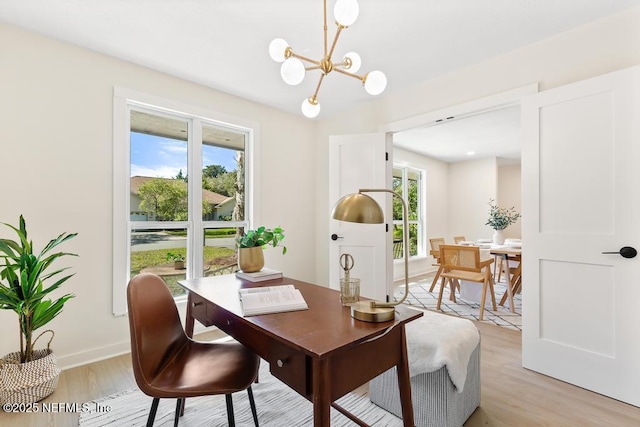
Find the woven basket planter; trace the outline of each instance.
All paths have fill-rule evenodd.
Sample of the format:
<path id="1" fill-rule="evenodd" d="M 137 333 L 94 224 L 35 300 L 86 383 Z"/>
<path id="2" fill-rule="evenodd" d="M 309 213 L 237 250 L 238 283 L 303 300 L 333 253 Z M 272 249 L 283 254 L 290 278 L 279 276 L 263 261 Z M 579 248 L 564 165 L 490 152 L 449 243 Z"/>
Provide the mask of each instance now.
<path id="1" fill-rule="evenodd" d="M 28 404 L 37 402 L 50 395 L 57 387 L 59 375 L 61 371 L 56 358 L 48 345 L 46 349 L 34 350 L 34 360 L 26 363 L 20 363 L 20 352 L 13 352 L 0 359 L 0 405 L 7 403 L 12 404 L 19 403 Z"/>

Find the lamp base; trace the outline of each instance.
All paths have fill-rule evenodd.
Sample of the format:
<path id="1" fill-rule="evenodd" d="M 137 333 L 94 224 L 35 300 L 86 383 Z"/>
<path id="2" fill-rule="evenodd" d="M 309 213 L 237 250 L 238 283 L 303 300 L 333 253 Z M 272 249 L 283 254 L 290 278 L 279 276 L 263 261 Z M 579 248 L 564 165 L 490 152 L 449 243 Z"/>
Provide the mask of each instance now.
<path id="1" fill-rule="evenodd" d="M 371 301 L 359 301 L 351 306 L 351 316 L 357 320 L 374 323 L 391 321 L 395 319 L 395 307 L 371 307 Z"/>

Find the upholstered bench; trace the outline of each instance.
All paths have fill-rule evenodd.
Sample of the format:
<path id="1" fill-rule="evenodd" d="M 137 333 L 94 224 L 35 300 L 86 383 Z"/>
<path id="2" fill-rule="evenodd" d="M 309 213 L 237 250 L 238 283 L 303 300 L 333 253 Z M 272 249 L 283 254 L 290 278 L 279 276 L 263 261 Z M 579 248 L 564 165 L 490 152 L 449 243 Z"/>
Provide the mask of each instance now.
<path id="1" fill-rule="evenodd" d="M 435 426 L 456 427 L 462 426 L 469 417 L 480 404 L 480 338 L 478 330 L 471 321 L 438 313 L 427 311 L 424 316 L 406 325 L 407 343 L 411 389 L 415 423 L 417 427 Z M 402 416 L 398 387 L 396 368 L 394 367 L 370 381 L 370 401 L 399 417 Z"/>

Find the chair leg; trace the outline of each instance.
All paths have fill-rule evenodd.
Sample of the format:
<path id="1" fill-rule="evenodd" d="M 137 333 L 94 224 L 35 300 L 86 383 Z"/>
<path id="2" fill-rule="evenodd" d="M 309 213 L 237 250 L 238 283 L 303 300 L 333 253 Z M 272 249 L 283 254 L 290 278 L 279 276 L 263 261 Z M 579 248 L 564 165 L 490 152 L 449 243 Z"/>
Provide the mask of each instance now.
<path id="1" fill-rule="evenodd" d="M 486 301 L 487 283 L 486 278 L 483 283 L 481 301 L 479 311 L 479 320 L 482 321 L 483 319 L 484 310 L 484 306 Z"/>
<path id="2" fill-rule="evenodd" d="M 439 266 L 437 271 L 432 282 L 429 292 L 433 292 L 433 290 L 434 290 L 438 280 L 441 272 L 442 272 L 442 266 Z"/>
<path id="3" fill-rule="evenodd" d="M 446 278 L 444 277 L 441 278 L 441 284 L 438 299 L 436 307 L 436 310 L 440 310 L 443 293 L 444 288 L 445 286 L 445 282 Z"/>
<path id="4" fill-rule="evenodd" d="M 450 277 L 449 281 L 450 289 L 450 300 L 455 303 L 457 303 L 456 296 L 455 298 L 455 293 L 456 289 L 460 290 L 460 284 L 458 280 L 459 279 L 451 279 Z"/>
<path id="5" fill-rule="evenodd" d="M 235 427 L 234 411 L 233 408 L 232 395 L 230 394 L 225 394 L 227 410 L 228 419 L 228 423 L 229 427 Z"/>
<path id="6" fill-rule="evenodd" d="M 159 402 L 159 398 L 153 398 L 152 404 L 147 422 L 147 427 L 152 427 L 154 423 L 155 418 Z"/>
<path id="7" fill-rule="evenodd" d="M 252 414 L 255 426 L 259 427 L 258 417 L 257 414 L 254 397 L 252 391 L 251 387 L 248 387 L 247 390 L 248 395 Z"/>
<path id="8" fill-rule="evenodd" d="M 178 398 L 177 401 L 175 414 L 174 419 L 174 427 L 177 427 L 179 422 L 179 419 L 181 415 L 182 409 L 182 403 L 184 399 L 180 398 Z"/>

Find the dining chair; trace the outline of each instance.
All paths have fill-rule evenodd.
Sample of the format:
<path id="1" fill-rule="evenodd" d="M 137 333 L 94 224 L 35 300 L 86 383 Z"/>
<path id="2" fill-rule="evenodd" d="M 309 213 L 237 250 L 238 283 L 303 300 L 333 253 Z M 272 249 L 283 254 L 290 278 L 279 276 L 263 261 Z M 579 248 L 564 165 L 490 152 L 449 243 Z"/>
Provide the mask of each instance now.
<path id="1" fill-rule="evenodd" d="M 459 244 L 461 242 L 466 241 L 466 240 L 465 236 L 454 236 L 453 239 L 455 244 Z"/>
<path id="2" fill-rule="evenodd" d="M 445 244 L 445 238 L 430 238 L 429 241 L 431 250 L 430 251 L 431 256 L 435 259 L 435 263 L 432 264 L 432 266 L 437 266 L 438 268 L 430 287 L 429 292 L 433 292 L 442 271 L 442 268 L 439 261 L 440 253 L 439 246 Z"/>
<path id="3" fill-rule="evenodd" d="M 142 392 L 153 398 L 146 426 L 151 427 L 154 422 L 160 398 L 176 398 L 177 402 L 173 426 L 177 426 L 183 407 L 184 399 L 190 397 L 225 394 L 228 426 L 235 426 L 231 394 L 238 391 L 247 390 L 254 422 L 258 427 L 258 420 L 251 385 L 256 380 L 260 361 L 259 357 L 236 341 L 226 342 L 200 342 L 187 337 L 183 329 L 173 297 L 163 280 L 155 274 L 143 273 L 132 278 L 127 287 L 127 298 L 131 345 L 132 364 L 136 383 Z"/>
<path id="4" fill-rule="evenodd" d="M 476 246 L 448 245 L 440 245 L 440 264 L 442 268 L 441 276 L 441 284 L 436 309 L 440 310 L 441 303 L 444 289 L 448 282 L 453 293 L 454 287 L 454 280 L 482 283 L 483 285 L 482 294 L 479 312 L 479 320 L 483 320 L 484 308 L 488 291 L 491 297 L 493 310 L 497 310 L 492 276 L 490 266 L 493 262 L 493 258 L 489 258 L 485 260 L 480 260 L 480 248 Z"/>

